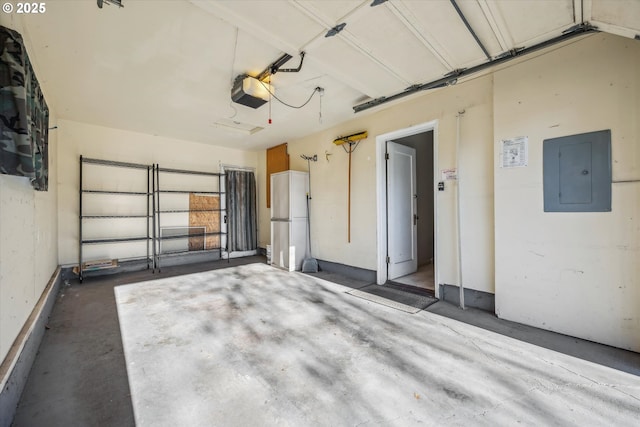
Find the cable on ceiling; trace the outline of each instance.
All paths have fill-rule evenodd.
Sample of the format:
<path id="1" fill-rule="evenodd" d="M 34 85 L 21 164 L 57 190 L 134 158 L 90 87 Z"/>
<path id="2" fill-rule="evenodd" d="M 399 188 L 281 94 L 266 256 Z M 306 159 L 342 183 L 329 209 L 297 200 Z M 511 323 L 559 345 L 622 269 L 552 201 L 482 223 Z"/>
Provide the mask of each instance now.
<path id="1" fill-rule="evenodd" d="M 321 124 L 323 123 L 322 112 L 322 99 L 324 95 L 324 89 L 322 88 L 320 88 L 319 95 L 320 93 L 319 100 L 319 124 Z"/>
<path id="2" fill-rule="evenodd" d="M 239 36 L 239 29 L 240 28 L 236 27 L 235 35 L 235 39 L 233 53 L 231 68 L 230 79 L 230 86 L 233 87 L 234 81 L 234 72 L 235 64 L 237 53 L 238 42 Z M 233 106 L 233 102 L 231 100 L 229 103 L 230 108 L 232 108 L 234 112 L 228 119 L 232 119 L 236 117 L 237 113 L 237 109 Z"/>
<path id="3" fill-rule="evenodd" d="M 324 89 L 320 87 L 313 88 L 313 91 L 307 100 L 303 104 L 296 106 L 290 104 L 282 100 L 275 95 L 264 82 L 259 80 L 260 84 L 267 90 L 271 97 L 272 97 L 282 104 L 290 108 L 296 109 L 300 109 L 306 106 L 317 92 L 323 95 Z"/>

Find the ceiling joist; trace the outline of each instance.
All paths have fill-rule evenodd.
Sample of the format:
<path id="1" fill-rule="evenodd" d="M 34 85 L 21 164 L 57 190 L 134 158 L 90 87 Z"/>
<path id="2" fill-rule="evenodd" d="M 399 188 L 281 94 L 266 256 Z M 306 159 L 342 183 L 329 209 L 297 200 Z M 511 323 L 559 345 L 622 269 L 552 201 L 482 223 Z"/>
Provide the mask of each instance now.
<path id="1" fill-rule="evenodd" d="M 426 29 L 419 22 L 413 13 L 402 3 L 398 2 L 399 3 L 386 3 L 391 11 L 415 37 L 423 46 L 427 48 L 440 63 L 449 70 L 454 70 L 453 61 L 445 50 Z"/>

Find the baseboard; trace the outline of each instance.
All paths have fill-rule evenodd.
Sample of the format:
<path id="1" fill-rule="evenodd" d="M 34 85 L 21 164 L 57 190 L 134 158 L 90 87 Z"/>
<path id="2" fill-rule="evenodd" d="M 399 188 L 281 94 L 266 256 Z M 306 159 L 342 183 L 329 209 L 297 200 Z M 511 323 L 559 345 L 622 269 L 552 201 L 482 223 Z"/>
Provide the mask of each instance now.
<path id="1" fill-rule="evenodd" d="M 495 295 L 487 292 L 466 288 L 464 290 L 464 296 L 465 306 L 477 308 L 488 312 L 495 313 Z M 440 289 L 439 296 L 440 300 L 446 301 L 459 306 L 460 300 L 460 291 L 458 285 L 440 284 Z"/>
<path id="2" fill-rule="evenodd" d="M 242 258 L 250 256 L 261 255 L 259 248 L 256 248 L 258 249 L 243 251 L 239 251 L 229 252 L 231 253 L 224 251 L 222 253 L 222 258 L 220 259 L 227 259 Z"/>
<path id="3" fill-rule="evenodd" d="M 220 252 L 216 250 L 210 251 L 197 251 L 174 254 L 164 254 L 160 259 L 160 264 L 161 268 L 197 263 L 216 261 L 228 258 L 225 252 L 221 258 Z M 97 277 L 128 272 L 133 272 L 152 269 L 153 265 L 150 266 L 146 259 L 131 260 L 119 261 L 117 267 L 92 271 L 83 271 L 83 278 Z M 73 271 L 77 264 L 62 265 L 62 277 L 63 281 L 77 279 L 79 275 Z M 232 252 L 230 258 L 243 257 L 242 253 L 236 253 Z"/>
<path id="4" fill-rule="evenodd" d="M 377 278 L 377 273 L 376 271 L 332 262 L 318 259 L 318 265 L 320 270 L 343 275 L 350 278 L 358 280 L 366 281 L 371 283 L 375 283 Z"/>
<path id="5" fill-rule="evenodd" d="M 139 259 L 137 260 L 133 260 L 119 261 L 116 268 L 103 269 L 91 271 L 91 270 L 83 272 L 83 277 L 85 278 L 102 276 L 127 272 L 141 271 L 142 270 L 148 269 L 148 262 L 144 259 Z M 61 266 L 62 281 L 78 279 L 78 273 L 73 269 L 77 269 L 77 264 L 70 264 Z"/>
<path id="6" fill-rule="evenodd" d="M 44 290 L 41 296 L 14 342 L 0 367 L 0 427 L 9 427 L 13 420 L 14 415 L 44 334 L 46 325 L 60 288 L 61 280 L 61 270 L 59 266 L 55 271 Z"/>

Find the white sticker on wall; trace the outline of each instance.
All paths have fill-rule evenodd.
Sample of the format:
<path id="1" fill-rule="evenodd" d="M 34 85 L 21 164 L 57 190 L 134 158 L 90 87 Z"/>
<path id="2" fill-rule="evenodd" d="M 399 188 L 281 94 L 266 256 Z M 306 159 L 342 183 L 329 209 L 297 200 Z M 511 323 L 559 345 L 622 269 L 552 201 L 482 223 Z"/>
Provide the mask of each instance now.
<path id="1" fill-rule="evenodd" d="M 441 172 L 441 180 L 445 181 L 452 180 L 457 180 L 457 169 L 455 168 L 450 168 L 448 169 L 442 169 Z"/>
<path id="2" fill-rule="evenodd" d="M 522 167 L 527 166 L 528 160 L 528 137 L 524 136 L 501 140 L 502 146 L 500 166 L 504 168 Z"/>

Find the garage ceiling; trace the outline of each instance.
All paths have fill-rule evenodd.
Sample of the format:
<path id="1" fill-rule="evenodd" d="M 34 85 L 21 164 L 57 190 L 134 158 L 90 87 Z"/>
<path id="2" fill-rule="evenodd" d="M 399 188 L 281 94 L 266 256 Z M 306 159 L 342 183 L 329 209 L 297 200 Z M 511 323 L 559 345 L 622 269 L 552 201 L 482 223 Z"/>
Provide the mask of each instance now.
<path id="1" fill-rule="evenodd" d="M 35 52 L 30 52 L 50 103 L 56 106 L 58 117 L 99 125 L 242 149 L 261 149 L 315 132 L 355 117 L 354 107 L 376 98 L 391 97 L 413 86 L 428 83 L 557 37 L 585 22 L 603 31 L 631 38 L 640 38 L 640 0 L 402 0 L 375 1 L 371 0 L 251 0 L 235 1 L 205 0 L 169 0 L 159 1 L 123 0 L 124 8 L 106 5 L 100 10 L 94 1 L 48 1 L 46 13 L 39 15 L 11 15 L 11 19 L 24 19 L 25 37 Z M 256 109 L 230 102 L 230 88 L 235 77 L 241 74 L 257 75 L 284 53 L 294 56 L 283 67 L 297 68 L 302 50 L 306 55 L 300 73 L 278 72 L 271 77 L 278 98 L 294 106 L 304 103 L 318 86 L 324 89 L 322 96 L 317 92 L 303 109 L 288 108 L 275 100 Z M 326 37 L 327 31 L 342 23 L 347 24 L 336 36 Z"/>

